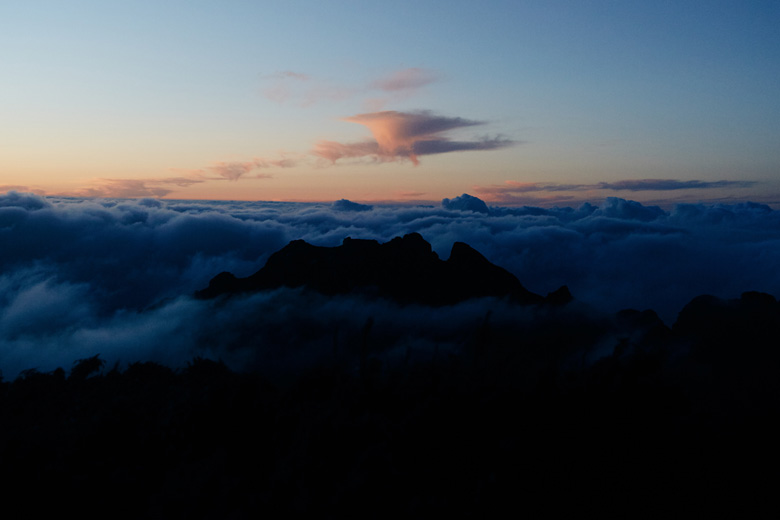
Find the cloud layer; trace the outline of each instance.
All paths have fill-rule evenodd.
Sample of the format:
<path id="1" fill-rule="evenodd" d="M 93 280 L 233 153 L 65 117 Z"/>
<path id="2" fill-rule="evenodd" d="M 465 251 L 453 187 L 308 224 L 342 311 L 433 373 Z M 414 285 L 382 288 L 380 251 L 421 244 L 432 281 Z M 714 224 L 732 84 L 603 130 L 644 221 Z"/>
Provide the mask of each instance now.
<path id="1" fill-rule="evenodd" d="M 684 204 L 670 211 L 618 198 L 572 208 L 491 208 L 468 196 L 455 197 L 436 207 L 360 205 L 343 200 L 333 204 L 193 202 L 152 200 L 95 200 L 59 199 L 12 192 L 0 196 L 0 254 L 0 367 L 7 378 L 26 368 L 52 369 L 98 353 L 110 363 L 149 359 L 171 364 L 184 363 L 194 355 L 220 357 L 238 367 L 250 363 L 267 366 L 309 356 L 303 352 L 271 352 L 261 348 L 286 336 L 298 338 L 296 344 L 317 351 L 325 330 L 349 343 L 369 317 L 386 316 L 376 324 L 423 348 L 458 342 L 446 334 L 452 319 L 444 314 L 346 298 L 334 301 L 300 298 L 292 291 L 279 291 L 221 305 L 193 300 L 188 296 L 207 285 L 210 278 L 225 270 L 245 277 L 261 267 L 269 255 L 296 238 L 319 245 L 336 246 L 346 237 L 386 240 L 411 232 L 419 232 L 445 260 L 454 241 L 465 241 L 495 263 L 513 272 L 528 289 L 543 295 L 567 283 L 576 299 L 610 312 L 624 308 L 655 309 L 668 324 L 692 297 L 705 293 L 732 298 L 749 289 L 780 295 L 780 213 L 760 204 L 714 205 Z M 454 332 L 465 337 L 484 316 L 485 304 L 457 308 L 463 325 Z M 492 303 L 497 315 L 512 312 Z"/>

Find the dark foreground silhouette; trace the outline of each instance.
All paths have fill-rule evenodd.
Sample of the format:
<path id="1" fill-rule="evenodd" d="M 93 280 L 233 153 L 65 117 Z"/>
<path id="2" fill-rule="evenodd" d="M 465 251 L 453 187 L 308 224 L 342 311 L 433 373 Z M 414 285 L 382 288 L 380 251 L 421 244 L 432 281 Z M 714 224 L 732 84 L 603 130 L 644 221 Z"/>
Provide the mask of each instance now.
<path id="1" fill-rule="evenodd" d="M 346 294 L 357 294 L 387 298 L 402 303 L 418 303 L 428 305 L 451 305 L 471 298 L 491 296 L 508 298 L 517 303 L 528 304 L 543 303 L 544 298 L 525 289 L 517 278 L 506 270 L 491 263 L 483 256 L 465 243 L 457 242 L 453 245 L 449 259 L 443 262 L 427 243 L 418 233 L 411 233 L 382 244 L 374 240 L 345 239 L 339 247 L 318 247 L 297 239 L 272 255 L 264 267 L 252 276 L 240 279 L 225 271 L 210 281 L 209 287 L 199 292 L 197 297 L 208 298 L 229 294 L 253 292 L 281 287 L 304 287 L 327 295 Z M 552 299 L 558 301 L 567 290 L 562 287 Z"/>
<path id="2" fill-rule="evenodd" d="M 749 293 L 730 301 L 702 295 L 689 303 L 669 328 L 651 311 L 625 310 L 611 317 L 569 308 L 574 302 L 523 303 L 518 310 L 536 304 L 534 326 L 518 330 L 496 323 L 488 312 L 458 350 L 417 355 L 409 348 L 406 358 L 390 364 L 382 355 L 382 339 L 367 321 L 355 351 L 343 350 L 317 365 L 272 380 L 261 372 L 237 373 L 218 362 L 197 358 L 180 371 L 149 362 L 108 369 L 98 356 L 77 361 L 68 373 L 62 368 L 46 374 L 31 370 L 0 384 L 0 467 L 10 481 L 4 488 L 7 505 L 24 502 L 31 491 L 62 508 L 147 518 L 239 518 L 298 513 L 338 519 L 347 514 L 374 517 L 594 515 L 691 518 L 707 513 L 775 511 L 778 450 L 780 304 L 769 294 Z M 334 274 L 334 291 L 351 290 Z M 423 262 L 436 263 L 422 246 L 418 249 Z M 382 246 L 360 243 L 355 247 L 369 249 Z M 516 285 L 507 281 L 512 299 Z M 287 250 L 311 246 L 294 243 Z M 259 274 L 247 280 L 268 280 Z"/>

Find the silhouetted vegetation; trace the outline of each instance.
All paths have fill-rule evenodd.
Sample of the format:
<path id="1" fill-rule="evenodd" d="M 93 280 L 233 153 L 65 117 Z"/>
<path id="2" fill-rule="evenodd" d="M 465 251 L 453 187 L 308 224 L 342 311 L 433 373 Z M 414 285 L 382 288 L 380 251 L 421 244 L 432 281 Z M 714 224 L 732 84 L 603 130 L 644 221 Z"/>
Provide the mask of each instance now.
<path id="1" fill-rule="evenodd" d="M 457 347 L 418 349 L 410 341 L 401 355 L 392 331 L 370 316 L 356 331 L 312 329 L 301 335 L 325 334 L 320 362 L 277 367 L 276 372 L 234 372 L 221 362 L 197 357 L 179 370 L 146 361 L 107 370 L 99 355 L 76 360 L 68 375 L 62 367 L 48 373 L 29 368 L 12 381 L 0 381 L 0 468 L 10 480 L 4 489 L 9 505 L 36 492 L 65 510 L 78 508 L 142 518 L 239 518 L 296 513 L 333 519 L 352 513 L 361 517 L 518 516 L 600 516 L 695 517 L 709 510 L 724 514 L 732 507 L 742 518 L 773 502 L 780 403 L 780 304 L 770 295 L 752 292 L 728 301 L 709 296 L 697 297 L 683 309 L 673 327 L 667 327 L 653 311 L 624 310 L 611 317 L 578 307 L 565 287 L 545 297 L 529 296 L 516 279 L 464 245 L 456 245 L 448 263 L 441 262 L 418 235 L 380 245 L 372 241 L 351 241 L 330 250 L 296 242 L 268 260 L 272 268 L 240 281 L 227 274 L 213 280 L 208 297 L 291 284 L 330 294 L 355 291 L 365 298 L 386 297 L 442 305 L 477 296 L 502 296 L 527 318 L 520 325 L 503 322 L 489 309 Z M 262 348 L 295 351 L 294 340 L 281 337 Z M 345 261 L 347 252 L 358 256 L 388 254 L 366 268 L 363 261 Z M 239 337 L 252 337 L 252 323 Z"/>
<path id="2" fill-rule="evenodd" d="M 432 357 L 411 356 L 392 366 L 382 363 L 372 348 L 376 333 L 369 320 L 363 330 L 356 359 L 339 358 L 272 384 L 258 373 L 235 373 L 220 362 L 197 358 L 178 371 L 148 361 L 106 371 L 98 355 L 76 361 L 68 376 L 63 369 L 43 373 L 32 369 L 0 385 L 0 467 L 11 480 L 4 490 L 12 502 L 33 489 L 64 509 L 82 507 L 87 495 L 90 508 L 147 518 L 191 517 L 236 518 L 278 513 L 315 513 L 329 518 L 351 513 L 366 516 L 422 516 L 448 514 L 482 517 L 503 513 L 549 516 L 567 513 L 657 516 L 689 516 L 739 503 L 743 513 L 771 495 L 773 480 L 758 475 L 755 464 L 777 468 L 778 362 L 778 302 L 766 295 L 747 293 L 737 301 L 697 298 L 684 310 L 673 328 L 666 327 L 651 311 L 621 311 L 611 323 L 588 322 L 544 329 L 523 338 L 505 338 L 492 326 L 489 312 L 462 352 L 436 352 Z M 611 337 L 611 350 L 593 362 L 572 363 L 570 353 L 590 350 L 596 337 Z"/>

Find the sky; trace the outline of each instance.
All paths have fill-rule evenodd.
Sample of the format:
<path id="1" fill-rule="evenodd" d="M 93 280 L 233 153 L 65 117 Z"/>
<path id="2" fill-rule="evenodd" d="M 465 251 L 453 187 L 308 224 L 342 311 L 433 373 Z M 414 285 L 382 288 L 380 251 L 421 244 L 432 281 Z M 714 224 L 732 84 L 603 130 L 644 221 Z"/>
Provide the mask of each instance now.
<path id="1" fill-rule="evenodd" d="M 393 2 L 237 1 L 45 1 L 4 1 L 0 6 L 0 193 L 12 191 L 54 196 L 285 201 L 431 202 L 469 192 L 493 205 L 550 207 L 602 201 L 612 196 L 670 208 L 677 203 L 737 203 L 750 200 L 780 208 L 780 3 L 773 1 L 397 1 Z"/>

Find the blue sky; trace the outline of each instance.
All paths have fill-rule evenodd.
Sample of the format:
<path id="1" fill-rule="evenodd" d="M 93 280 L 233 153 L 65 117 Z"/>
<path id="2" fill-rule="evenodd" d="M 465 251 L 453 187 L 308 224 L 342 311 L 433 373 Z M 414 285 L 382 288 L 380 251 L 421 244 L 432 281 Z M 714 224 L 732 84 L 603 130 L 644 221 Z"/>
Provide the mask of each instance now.
<path id="1" fill-rule="evenodd" d="M 49 194 L 269 200 L 436 200 L 468 191 L 497 204 L 564 204 L 616 195 L 643 201 L 754 200 L 780 204 L 780 5 L 776 2 L 336 2 L 165 2 L 5 2 L 0 8 L 0 58 L 5 72 L 0 91 L 0 192 L 12 189 Z M 645 183 L 633 191 L 594 189 L 602 183 L 650 179 L 680 181 L 679 185 Z"/>

